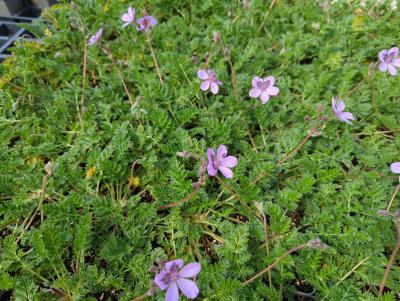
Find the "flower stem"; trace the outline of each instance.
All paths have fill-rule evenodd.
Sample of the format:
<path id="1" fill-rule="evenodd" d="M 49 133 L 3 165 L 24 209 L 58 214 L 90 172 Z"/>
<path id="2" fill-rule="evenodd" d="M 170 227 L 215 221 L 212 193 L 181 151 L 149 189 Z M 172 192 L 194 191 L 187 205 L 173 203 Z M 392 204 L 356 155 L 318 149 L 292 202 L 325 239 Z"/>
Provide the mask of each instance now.
<path id="1" fill-rule="evenodd" d="M 81 98 L 80 105 L 78 108 L 78 118 L 81 128 L 83 125 L 83 121 L 82 117 L 84 101 L 85 91 L 86 78 L 87 60 L 87 46 L 86 39 L 83 40 L 84 44 L 84 48 L 83 63 L 82 85 Z"/>
<path id="2" fill-rule="evenodd" d="M 150 33 L 149 33 L 147 34 L 146 35 L 146 39 L 149 46 L 150 51 L 153 59 L 153 61 L 156 67 L 157 72 L 161 85 L 165 84 L 164 83 L 163 80 L 161 76 L 161 74 L 158 63 L 157 62 L 154 51 L 152 46 L 151 41 Z"/>
<path id="3" fill-rule="evenodd" d="M 396 225 L 397 229 L 397 242 L 395 247 L 392 252 L 382 280 L 381 282 L 379 291 L 378 296 L 379 297 L 381 296 L 387 279 L 392 266 L 395 258 L 397 255 L 400 249 L 400 223 L 399 221 Z"/>
<path id="4" fill-rule="evenodd" d="M 140 301 L 145 299 L 149 296 L 148 293 L 146 293 L 142 295 L 133 299 L 132 301 Z"/>
<path id="5" fill-rule="evenodd" d="M 245 286 L 249 284 L 267 272 L 271 270 L 282 260 L 289 255 L 293 253 L 303 249 L 307 247 L 309 245 L 305 244 L 303 244 L 293 248 L 286 252 L 275 260 L 272 264 L 249 279 L 242 283 Z"/>
<path id="6" fill-rule="evenodd" d="M 158 209 L 157 207 L 157 211 L 161 211 L 169 208 L 176 207 L 191 199 L 193 196 L 197 194 L 201 187 L 200 184 L 194 191 L 184 198 L 176 202 L 169 204 L 161 206 Z"/>
<path id="7" fill-rule="evenodd" d="M 400 185 L 399 183 L 396 187 L 396 188 L 393 194 L 387 207 L 386 210 L 389 211 L 396 196 L 400 189 Z"/>
<path id="8" fill-rule="evenodd" d="M 264 212 L 261 212 L 263 219 L 264 232 L 266 244 L 266 249 L 267 257 L 269 257 L 270 253 L 269 239 L 268 234 L 268 225 L 266 216 Z M 272 285 L 272 281 L 271 272 L 270 270 L 268 272 L 268 276 L 270 288 Z"/>

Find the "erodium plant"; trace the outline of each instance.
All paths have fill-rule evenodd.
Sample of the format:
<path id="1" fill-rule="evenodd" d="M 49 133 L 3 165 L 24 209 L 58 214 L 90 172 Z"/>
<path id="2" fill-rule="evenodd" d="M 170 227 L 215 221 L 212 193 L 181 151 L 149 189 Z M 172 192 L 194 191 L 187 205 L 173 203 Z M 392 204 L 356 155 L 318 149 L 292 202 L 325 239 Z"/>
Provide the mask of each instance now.
<path id="1" fill-rule="evenodd" d="M 399 296 L 400 279 L 397 258 L 400 247 L 399 178 L 400 115 L 398 103 L 400 88 L 397 82 L 399 63 L 396 31 L 398 12 L 381 3 L 349 1 L 133 1 L 64 1 L 44 11 L 42 20 L 25 26 L 41 40 L 16 43 L 12 56 L 1 65 L 0 90 L 0 300 L 192 300 L 365 300 L 396 300 Z"/>

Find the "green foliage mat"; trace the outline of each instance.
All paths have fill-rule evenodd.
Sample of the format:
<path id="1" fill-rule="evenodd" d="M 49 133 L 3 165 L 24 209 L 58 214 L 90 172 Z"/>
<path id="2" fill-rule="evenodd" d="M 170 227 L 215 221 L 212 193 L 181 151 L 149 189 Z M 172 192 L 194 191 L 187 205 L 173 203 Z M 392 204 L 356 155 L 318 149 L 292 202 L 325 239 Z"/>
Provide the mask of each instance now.
<path id="1" fill-rule="evenodd" d="M 375 65 L 379 51 L 398 45 L 399 11 L 391 11 L 388 4 L 368 2 L 365 8 L 356 1 L 269 1 L 81 0 L 75 6 L 60 4 L 44 12 L 44 20 L 26 26 L 42 40 L 16 44 L 12 57 L 1 65 L 0 139 L 0 300 L 130 300 L 147 292 L 154 277 L 148 270 L 157 259 L 183 258 L 185 262 L 199 261 L 203 267 L 197 281 L 200 291 L 197 300 L 311 300 L 305 294 L 320 300 L 374 300 L 396 239 L 395 227 L 391 221 L 375 214 L 386 207 L 399 180 L 387 168 L 393 161 L 400 161 L 400 125 L 399 78 L 378 71 Z M 157 208 L 178 201 L 192 193 L 200 163 L 198 159 L 177 157 L 176 152 L 187 151 L 206 158 L 207 147 L 215 148 L 224 143 L 230 155 L 239 157 L 233 180 L 209 178 L 194 196 L 179 206 L 163 210 Z M 135 6 L 138 16 L 145 9 L 159 21 L 151 33 L 153 47 L 165 84 L 161 85 L 144 35 L 132 25 L 122 29 L 121 17 L 129 5 Z M 203 67 L 211 47 L 214 30 L 220 32 L 221 40 L 215 45 L 209 64 L 223 83 L 217 96 L 200 91 L 197 71 Z M 253 76 L 274 76 L 281 93 L 264 105 L 248 96 Z M 285 258 L 268 274 L 245 287 L 241 284 L 290 249 L 317 237 L 330 246 L 327 250 L 304 249 Z M 316 118 L 318 102 L 329 119 L 320 132 L 277 168 L 276 163 L 301 143 L 311 130 L 306 115 Z M 330 100 L 339 94 L 356 118 L 353 127 L 341 122 L 331 113 Z M 387 281 L 384 300 L 394 300 L 400 292 L 400 263 L 396 259 Z M 268 218 L 270 251 L 266 254 L 263 225 L 254 203 L 261 203 Z M 104 29 L 103 40 L 87 49 L 86 73 L 83 80 L 85 44 L 101 25 Z M 44 169 L 48 162 L 58 166 L 49 177 Z M 150 300 L 164 300 L 164 293 L 159 292 Z M 398 196 L 391 208 L 400 209 Z"/>

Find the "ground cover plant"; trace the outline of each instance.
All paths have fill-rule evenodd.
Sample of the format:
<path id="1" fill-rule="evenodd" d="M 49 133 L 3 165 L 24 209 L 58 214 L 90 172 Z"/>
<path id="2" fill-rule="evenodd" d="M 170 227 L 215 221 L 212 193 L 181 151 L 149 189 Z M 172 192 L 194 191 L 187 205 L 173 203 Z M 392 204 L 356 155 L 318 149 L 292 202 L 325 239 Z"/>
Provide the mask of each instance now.
<path id="1" fill-rule="evenodd" d="M 399 12 L 394 1 L 176 1 L 81 0 L 57 4 L 44 12 L 43 18 L 26 27 L 42 39 L 15 45 L 12 56 L 1 65 L 0 172 L 0 300 L 179 300 L 363 300 L 396 300 L 400 293 L 400 265 L 398 251 L 400 247 L 399 179 L 400 169 L 400 92 L 397 73 Z"/>

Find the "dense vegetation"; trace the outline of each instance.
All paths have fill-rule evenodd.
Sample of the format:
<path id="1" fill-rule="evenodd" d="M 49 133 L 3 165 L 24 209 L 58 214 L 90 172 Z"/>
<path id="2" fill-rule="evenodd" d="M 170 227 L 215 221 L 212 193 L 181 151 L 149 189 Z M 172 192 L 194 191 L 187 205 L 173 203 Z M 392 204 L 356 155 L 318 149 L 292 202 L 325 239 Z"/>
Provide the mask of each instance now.
<path id="1" fill-rule="evenodd" d="M 399 11 L 390 8 L 389 2 L 365 1 L 268 1 L 81 0 L 54 6 L 43 13 L 43 19 L 27 26 L 40 40 L 16 44 L 12 55 L 0 68 L 0 300 L 131 300 L 148 292 L 155 275 L 148 270 L 157 262 L 182 258 L 185 263 L 200 262 L 202 269 L 196 280 L 200 292 L 197 300 L 376 300 L 380 284 L 396 241 L 396 228 L 391 219 L 377 214 L 378 210 L 385 209 L 398 184 L 398 177 L 389 170 L 390 163 L 400 160 L 400 92 L 398 77 L 378 70 L 378 52 L 398 45 Z M 223 143 L 238 160 L 232 179 L 206 176 L 203 172 L 208 148 L 218 148 Z M 249 96 L 253 76 L 274 76 L 280 92 L 265 104 Z M 158 22 L 149 35 L 130 24 L 123 29 L 121 17 L 130 6 L 136 7 L 137 19 L 149 12 Z M 288 251 L 318 237 L 330 247 L 321 249 L 303 248 L 287 256 L 266 274 L 245 286 L 244 282 Z M 205 68 L 206 60 L 222 83 L 217 94 L 201 91 L 197 71 Z M 386 282 L 382 300 L 395 300 L 400 294 L 400 263 L 396 259 Z M 331 100 L 335 95 L 345 100 L 347 111 L 354 113 L 353 126 L 342 122 L 331 112 Z M 101 26 L 103 30 L 102 39 L 87 47 L 88 40 Z M 149 46 L 149 37 L 160 69 L 162 85 Z M 163 300 L 165 295 L 158 290 L 149 300 Z M 399 197 L 395 196 L 391 211 L 400 210 Z M 265 230 L 268 234 L 268 249 L 266 245 Z"/>

